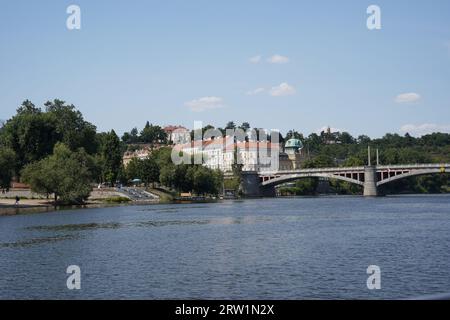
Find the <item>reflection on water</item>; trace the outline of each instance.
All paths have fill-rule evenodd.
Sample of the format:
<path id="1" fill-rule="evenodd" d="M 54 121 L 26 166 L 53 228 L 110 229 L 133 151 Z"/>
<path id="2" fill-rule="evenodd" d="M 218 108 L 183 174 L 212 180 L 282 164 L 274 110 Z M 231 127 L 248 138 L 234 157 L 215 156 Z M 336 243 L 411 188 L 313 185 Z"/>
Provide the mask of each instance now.
<path id="1" fill-rule="evenodd" d="M 81 224 L 59 225 L 36 226 L 34 226 L 24 228 L 25 230 L 34 231 L 43 231 L 48 232 L 55 231 L 53 232 L 62 231 L 82 231 L 86 230 L 105 229 L 115 229 L 120 228 L 122 224 L 118 223 L 89 223 L 87 224 Z"/>
<path id="2" fill-rule="evenodd" d="M 40 238 L 36 238 L 20 241 L 9 243 L 0 243 L 0 248 L 16 248 L 25 247 L 43 244 L 50 243 L 54 243 L 60 241 L 69 240 L 73 240 L 79 238 L 75 235 L 59 235 L 61 236 L 46 237 Z"/>
<path id="3" fill-rule="evenodd" d="M 126 223 L 119 223 L 115 222 L 105 223 L 71 224 L 65 225 L 48 225 L 32 226 L 24 228 L 24 230 L 46 232 L 71 232 L 104 229 L 111 229 L 145 227 L 151 227 L 182 226 L 194 225 L 217 224 L 221 224 L 225 225 L 234 224 L 249 224 L 269 221 L 272 219 L 265 217 L 222 217 L 224 218 L 219 218 L 207 220 L 154 220 Z"/>
<path id="4" fill-rule="evenodd" d="M 83 298 L 211 299 L 236 299 L 367 298 L 372 299 L 412 297 L 450 291 L 450 196 L 409 196 L 366 199 L 359 197 L 266 199 L 185 205 L 170 204 L 142 206 L 128 206 L 62 211 L 39 214 L 0 217 L 0 298 Z M 82 290 L 78 292 L 66 290 L 66 268 L 74 264 L 80 266 L 82 273 Z M 368 265 L 379 265 L 382 273 L 382 290 L 375 291 L 366 290 L 367 270 Z"/>

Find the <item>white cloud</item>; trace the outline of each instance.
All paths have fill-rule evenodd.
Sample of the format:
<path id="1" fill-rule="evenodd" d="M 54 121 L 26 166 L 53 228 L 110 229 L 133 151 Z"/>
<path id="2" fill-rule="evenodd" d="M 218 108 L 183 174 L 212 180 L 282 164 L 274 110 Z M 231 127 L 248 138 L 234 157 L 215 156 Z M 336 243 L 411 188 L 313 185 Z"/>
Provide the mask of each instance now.
<path id="1" fill-rule="evenodd" d="M 276 97 L 281 96 L 285 96 L 294 95 L 296 92 L 295 88 L 290 85 L 287 83 L 282 83 L 278 86 L 272 87 L 270 91 L 270 95 Z"/>
<path id="2" fill-rule="evenodd" d="M 423 124 L 408 124 L 404 125 L 400 128 L 400 132 L 404 133 L 408 133 L 415 136 L 419 136 L 427 134 L 436 133 L 434 132 L 450 133 L 450 124 L 446 124 L 442 125 L 431 123 L 425 123 Z"/>
<path id="3" fill-rule="evenodd" d="M 258 89 L 251 90 L 246 93 L 246 94 L 251 96 L 260 94 L 261 93 L 265 91 L 265 89 L 263 88 L 256 88 Z"/>
<path id="4" fill-rule="evenodd" d="M 219 97 L 209 96 L 211 97 L 204 97 L 196 99 L 190 101 L 185 103 L 185 105 L 195 112 L 200 112 L 212 109 L 222 108 L 223 106 L 223 99 Z"/>
<path id="5" fill-rule="evenodd" d="M 271 56 L 267 61 L 270 63 L 275 64 L 284 64 L 289 62 L 289 58 L 288 57 L 276 54 L 276 55 Z"/>
<path id="6" fill-rule="evenodd" d="M 256 55 L 258 56 L 255 56 L 249 59 L 250 63 L 257 64 L 261 62 L 262 58 L 262 56 L 260 55 Z"/>
<path id="7" fill-rule="evenodd" d="M 404 94 L 400 94 L 395 98 L 395 102 L 398 103 L 411 103 L 418 102 L 421 98 L 421 96 L 419 94 L 415 93 L 402 93 Z"/>

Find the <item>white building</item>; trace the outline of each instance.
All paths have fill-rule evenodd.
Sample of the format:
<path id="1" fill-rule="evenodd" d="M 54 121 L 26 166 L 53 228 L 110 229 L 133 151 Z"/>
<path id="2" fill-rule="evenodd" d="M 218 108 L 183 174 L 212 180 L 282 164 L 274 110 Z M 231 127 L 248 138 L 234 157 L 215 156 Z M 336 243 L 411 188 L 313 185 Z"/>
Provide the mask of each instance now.
<path id="1" fill-rule="evenodd" d="M 242 166 L 242 171 L 275 171 L 279 169 L 279 159 L 280 149 L 279 144 L 273 144 L 269 142 L 235 142 L 233 137 L 219 138 L 202 141 L 196 141 L 186 144 L 175 146 L 175 150 L 178 150 L 191 156 L 202 156 L 202 163 L 207 167 L 213 169 L 218 169 L 224 172 L 228 172 L 233 170 L 233 165 L 235 162 L 235 154 L 238 155 L 239 162 Z"/>
<path id="2" fill-rule="evenodd" d="M 170 141 L 174 144 L 184 144 L 189 142 L 191 137 L 190 136 L 190 132 L 187 128 L 180 126 L 174 126 L 170 125 L 172 126 L 167 126 L 163 128 L 163 129 L 167 135 L 168 141 Z"/>

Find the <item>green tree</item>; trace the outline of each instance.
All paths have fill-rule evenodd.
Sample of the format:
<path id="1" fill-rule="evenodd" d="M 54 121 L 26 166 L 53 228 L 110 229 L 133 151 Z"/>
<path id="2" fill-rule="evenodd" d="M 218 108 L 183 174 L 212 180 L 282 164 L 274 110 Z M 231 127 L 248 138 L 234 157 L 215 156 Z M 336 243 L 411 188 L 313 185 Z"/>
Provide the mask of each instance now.
<path id="1" fill-rule="evenodd" d="M 347 132 L 341 132 L 343 133 L 339 133 L 338 139 L 341 143 L 346 144 L 352 144 L 356 142 L 356 140 Z"/>
<path id="2" fill-rule="evenodd" d="M 247 122 L 243 122 L 240 127 L 243 131 L 247 132 L 251 127 L 249 123 Z"/>
<path id="3" fill-rule="evenodd" d="M 52 153 L 53 148 L 56 142 L 60 140 L 61 136 L 56 132 L 57 120 L 53 114 L 42 113 L 40 109 L 34 107 L 29 101 L 25 101 L 17 110 L 17 114 L 5 124 L 2 130 L 1 144 L 12 149 L 16 155 L 15 171 L 18 172 L 27 164 L 41 159 Z"/>
<path id="4" fill-rule="evenodd" d="M 157 162 L 154 157 L 150 156 L 143 160 L 142 161 L 142 181 L 144 182 L 145 186 L 147 186 L 151 183 L 155 184 L 154 183 L 159 181 L 160 169 Z"/>
<path id="5" fill-rule="evenodd" d="M 14 152 L 12 149 L 6 148 L 0 146 L 0 188 L 10 189 L 9 188 L 15 171 L 15 159 L 16 157 Z"/>
<path id="6" fill-rule="evenodd" d="M 85 121 L 79 111 L 77 111 L 73 105 L 65 105 L 64 101 L 58 100 L 46 103 L 46 112 L 43 112 L 28 100 L 25 100 L 17 110 L 17 114 L 9 120 L 2 129 L 0 140 L 0 144 L 13 149 L 16 155 L 16 163 L 15 167 L 17 174 L 25 165 L 39 160 L 51 154 L 56 143 L 64 142 L 73 152 L 82 146 L 88 153 L 93 154 L 97 151 L 96 138 L 95 140 L 96 127 Z"/>
<path id="7" fill-rule="evenodd" d="M 154 144 L 166 144 L 168 139 L 167 135 L 163 129 L 159 126 L 155 126 L 151 124 L 147 121 L 147 122 L 144 128 L 141 132 L 141 141 L 145 143 Z"/>
<path id="8" fill-rule="evenodd" d="M 89 154 L 94 154 L 97 150 L 98 147 L 95 143 L 96 127 L 92 124 L 84 120 L 84 119 L 80 111 L 76 110 L 75 105 L 67 105 L 64 101 L 57 99 L 45 102 L 46 112 L 55 116 L 56 122 L 56 130 L 59 137 L 61 137 L 60 141 L 67 145 L 72 151 L 74 151 L 80 148 L 84 148 Z"/>
<path id="9" fill-rule="evenodd" d="M 316 178 L 306 178 L 304 179 L 300 179 L 296 181 L 297 195 L 315 195 L 318 184 L 318 179 Z"/>
<path id="10" fill-rule="evenodd" d="M 141 181 L 143 176 L 142 171 L 142 162 L 143 161 L 138 158 L 132 158 L 126 167 L 126 175 L 128 180 L 130 181 L 136 179 L 141 179 Z"/>
<path id="11" fill-rule="evenodd" d="M 161 168 L 160 171 L 160 175 L 159 180 L 161 184 L 169 188 L 175 188 L 175 167 L 172 163 L 171 165 L 167 165 Z"/>
<path id="12" fill-rule="evenodd" d="M 82 203 L 89 197 L 91 190 L 91 176 L 88 165 L 88 156 L 83 149 L 73 152 L 65 145 L 61 143 L 56 143 L 53 154 L 37 162 L 28 165 L 23 169 L 22 178 L 25 183 L 29 184 L 34 192 L 46 194 L 47 196 L 54 194 L 55 204 L 59 200 L 64 203 Z"/>
<path id="13" fill-rule="evenodd" d="M 109 182 L 113 185 L 116 183 L 122 164 L 123 151 L 122 150 L 120 141 L 114 130 L 109 131 L 111 132 L 105 134 L 101 139 L 101 143 L 100 150 L 102 161 L 102 175 L 103 181 Z"/>
<path id="14" fill-rule="evenodd" d="M 193 170 L 193 191 L 197 194 L 217 194 L 217 187 L 214 175 L 212 171 L 203 166 L 199 166 Z"/>
<path id="15" fill-rule="evenodd" d="M 225 130 L 228 129 L 236 129 L 236 126 L 234 122 L 232 121 L 230 121 L 226 124 L 225 129 Z"/>

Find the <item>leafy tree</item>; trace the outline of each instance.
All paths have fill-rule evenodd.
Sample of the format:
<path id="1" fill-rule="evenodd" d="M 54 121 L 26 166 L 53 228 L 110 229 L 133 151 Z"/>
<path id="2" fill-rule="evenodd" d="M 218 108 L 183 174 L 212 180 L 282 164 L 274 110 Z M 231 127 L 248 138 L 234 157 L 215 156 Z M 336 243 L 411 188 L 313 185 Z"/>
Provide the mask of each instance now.
<path id="1" fill-rule="evenodd" d="M 213 172 L 207 168 L 202 166 L 198 166 L 194 171 L 193 176 L 193 191 L 197 194 L 217 194 L 218 192 L 215 178 Z"/>
<path id="2" fill-rule="evenodd" d="M 12 179 L 14 175 L 15 165 L 15 154 L 13 150 L 12 149 L 0 147 L 0 188 L 2 188 L 9 189 Z"/>
<path id="3" fill-rule="evenodd" d="M 41 159 L 52 153 L 53 147 L 61 138 L 56 129 L 57 124 L 57 120 L 54 115 L 43 113 L 26 101 L 18 110 L 18 113 L 6 123 L 2 131 L 1 143 L 15 152 L 17 159 L 15 167 L 17 173 L 27 164 Z"/>
<path id="4" fill-rule="evenodd" d="M 128 180 L 141 179 L 141 181 L 143 176 L 142 171 L 142 161 L 138 158 L 132 158 L 126 167 L 126 175 Z"/>
<path id="5" fill-rule="evenodd" d="M 347 158 L 343 165 L 346 167 L 351 167 L 364 166 L 365 164 L 363 160 L 362 161 L 359 157 L 353 156 L 349 156 L 351 157 Z"/>
<path id="6" fill-rule="evenodd" d="M 116 183 L 122 164 L 122 156 L 123 154 L 120 141 L 114 130 L 111 130 L 110 132 L 103 135 L 101 139 L 100 153 L 102 160 L 102 175 L 103 181 L 107 181 L 113 185 Z"/>
<path id="7" fill-rule="evenodd" d="M 294 139 L 298 139 L 303 141 L 304 139 L 303 135 L 295 130 L 289 130 L 287 134 L 286 135 L 285 139 L 287 140 Z"/>
<path id="8" fill-rule="evenodd" d="M 306 195 L 315 195 L 318 184 L 318 179 L 314 178 L 307 178 L 305 179 L 301 179 L 296 181 L 296 188 L 298 188 L 297 194 Z"/>
<path id="9" fill-rule="evenodd" d="M 22 178 L 25 183 L 29 184 L 34 192 L 50 195 L 54 194 L 55 204 L 59 200 L 64 203 L 82 203 L 89 197 L 91 190 L 91 176 L 88 165 L 88 156 L 83 149 L 73 153 L 67 146 L 61 143 L 56 143 L 53 154 L 37 162 L 28 165 L 23 169 Z"/>
<path id="10" fill-rule="evenodd" d="M 243 122 L 240 127 L 244 132 L 247 132 L 251 127 L 249 123 L 247 122 Z"/>
<path id="11" fill-rule="evenodd" d="M 147 122 L 144 128 L 141 132 L 141 141 L 145 143 L 153 144 L 160 143 L 167 143 L 167 135 L 163 129 L 159 126 L 155 126 L 151 124 L 147 121 Z"/>
<path id="12" fill-rule="evenodd" d="M 56 128 L 57 134 L 61 137 L 60 141 L 67 145 L 72 151 L 74 151 L 82 147 L 90 154 L 96 153 L 98 147 L 95 143 L 96 127 L 89 122 L 85 121 L 80 111 L 76 110 L 74 105 L 66 105 L 64 101 L 56 99 L 55 100 L 46 102 L 45 105 L 47 113 L 54 115 L 57 120 L 56 123 Z"/>
<path id="13" fill-rule="evenodd" d="M 141 160 L 142 172 L 142 180 L 147 187 L 149 183 L 154 183 L 159 181 L 160 169 L 157 162 L 154 157 L 151 156 L 143 160 Z"/>
<path id="14" fill-rule="evenodd" d="M 236 126 L 234 122 L 232 121 L 230 121 L 226 124 L 225 129 L 225 130 L 228 129 L 236 129 Z"/>
<path id="15" fill-rule="evenodd" d="M 331 167 L 335 166 L 334 160 L 329 156 L 324 154 L 320 154 L 314 158 L 310 160 L 305 161 L 304 166 L 304 168 L 318 168 Z"/>
<path id="16" fill-rule="evenodd" d="M 97 151 L 97 147 L 95 138 L 96 128 L 91 124 L 85 121 L 79 111 L 77 111 L 73 105 L 67 106 L 62 100 L 56 100 L 46 103 L 46 112 L 43 112 L 28 100 L 25 100 L 17 110 L 17 114 L 9 120 L 2 129 L 0 140 L 0 144 L 10 148 L 16 153 L 16 164 L 15 169 L 18 174 L 25 165 L 39 160 L 51 154 L 56 143 L 64 142 L 73 152 L 82 146 L 88 153 L 93 154 Z"/>
<path id="17" fill-rule="evenodd" d="M 165 186 L 170 188 L 174 188 L 175 186 L 175 165 L 171 164 L 170 164 L 160 168 L 160 175 L 159 179 L 161 184 Z"/>
<path id="18" fill-rule="evenodd" d="M 339 134 L 338 139 L 341 143 L 346 144 L 352 144 L 356 142 L 354 138 L 347 132 L 343 132 Z"/>

